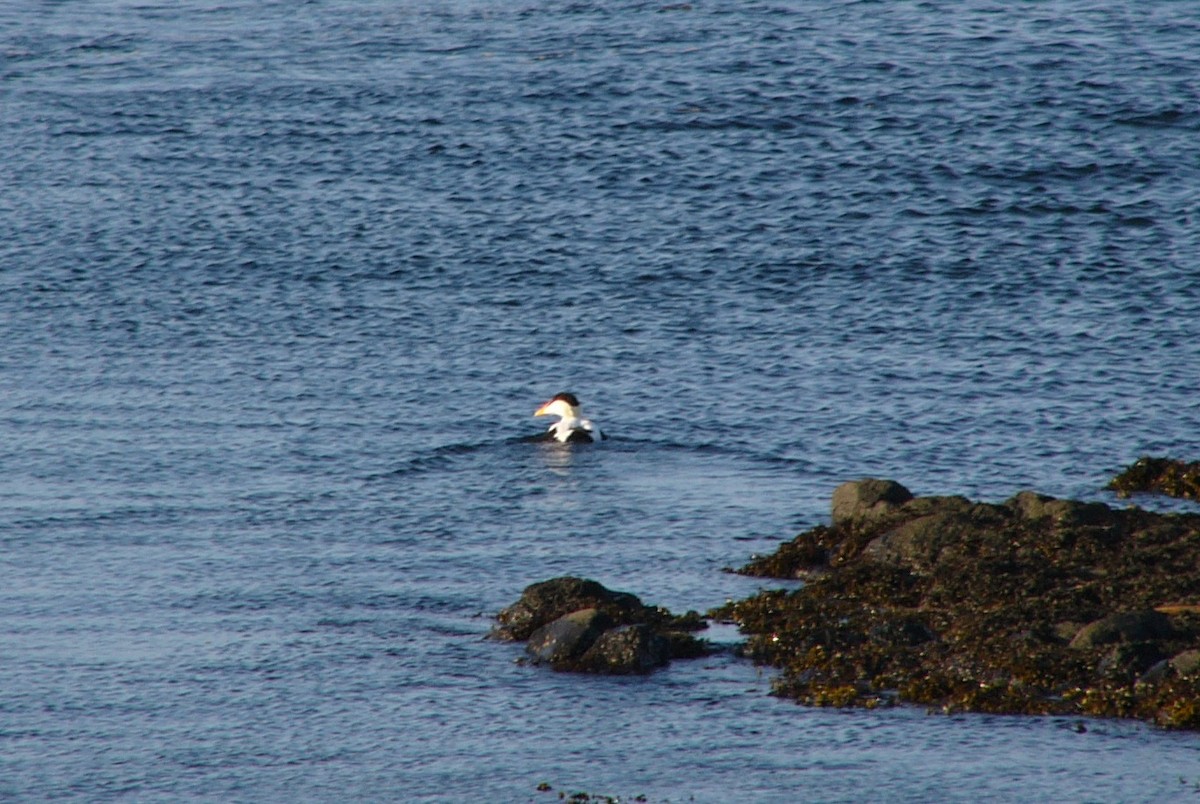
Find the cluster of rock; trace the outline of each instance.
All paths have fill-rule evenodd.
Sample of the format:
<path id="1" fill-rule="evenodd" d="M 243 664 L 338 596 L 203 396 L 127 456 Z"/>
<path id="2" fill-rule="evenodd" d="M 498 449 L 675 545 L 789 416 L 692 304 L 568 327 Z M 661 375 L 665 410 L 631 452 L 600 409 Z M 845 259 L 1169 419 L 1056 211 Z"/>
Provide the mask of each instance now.
<path id="1" fill-rule="evenodd" d="M 775 691 L 807 703 L 870 706 L 898 699 L 958 710 L 1141 717 L 1172 728 L 1200 728 L 1200 514 L 1165 514 L 1057 499 L 1026 491 L 1001 504 L 976 503 L 961 497 L 916 497 L 894 481 L 869 479 L 841 485 L 833 494 L 831 527 L 815 527 L 739 571 L 756 576 L 808 579 L 803 587 L 792 592 L 767 591 L 709 614 L 737 622 L 750 636 L 746 651 L 757 660 L 783 668 Z"/>
<path id="2" fill-rule="evenodd" d="M 775 692 L 808 704 L 874 706 L 900 700 L 954 711 L 1137 717 L 1165 727 L 1200 730 L 1200 514 L 1164 514 L 1054 498 L 1027 491 L 999 504 L 974 502 L 960 496 L 916 497 L 894 480 L 867 479 L 843 484 L 833 493 L 831 524 L 810 529 L 738 571 L 747 575 L 806 580 L 799 589 L 767 591 L 709 612 L 710 617 L 736 622 L 749 637 L 743 652 L 757 661 L 781 668 Z M 528 661 L 562 671 L 623 674 L 646 673 L 675 659 L 705 655 L 709 646 L 692 634 L 707 624 L 695 611 L 679 617 L 591 580 L 565 576 L 526 587 L 520 600 L 498 614 L 492 638 L 526 642 Z M 1200 465 L 1144 458 L 1112 482 L 1120 493 L 1148 489 L 1200 497 Z"/>
<path id="3" fill-rule="evenodd" d="M 530 663 L 549 665 L 553 670 L 613 674 L 643 674 L 668 664 L 671 659 L 696 657 L 706 654 L 707 644 L 690 633 L 706 627 L 706 622 L 695 611 L 677 617 L 664 609 L 645 605 L 634 595 L 610 590 L 596 581 L 573 577 L 561 577 L 528 586 L 518 601 L 498 614 L 491 636 L 496 639 L 527 642 L 526 651 Z"/>
<path id="4" fill-rule="evenodd" d="M 1200 462 L 1186 462 L 1175 459 L 1144 456 L 1119 474 L 1109 484 L 1109 488 L 1126 498 L 1134 493 L 1143 492 L 1159 493 L 1175 497 L 1200 500 Z"/>

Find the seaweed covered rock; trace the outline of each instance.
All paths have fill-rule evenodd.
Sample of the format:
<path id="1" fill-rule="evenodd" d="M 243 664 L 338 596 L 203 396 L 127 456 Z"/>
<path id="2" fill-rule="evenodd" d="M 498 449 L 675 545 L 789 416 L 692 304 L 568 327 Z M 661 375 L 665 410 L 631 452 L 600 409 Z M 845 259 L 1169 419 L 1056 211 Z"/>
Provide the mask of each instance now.
<path id="1" fill-rule="evenodd" d="M 767 591 L 710 613 L 737 622 L 750 637 L 746 652 L 758 661 L 781 667 L 775 692 L 811 704 L 872 706 L 898 699 L 950 710 L 1139 717 L 1167 727 L 1200 729 L 1200 583 L 1200 515 L 1160 514 L 1023 492 L 1001 504 L 976 503 L 961 497 L 919 497 L 868 504 L 869 516 L 839 516 L 831 526 L 815 527 L 739 571 L 760 577 L 807 578 L 805 586 L 792 592 Z M 873 480 L 866 490 L 894 487 Z"/>
<path id="2" fill-rule="evenodd" d="M 656 668 L 667 665 L 672 657 L 668 640 L 645 624 L 633 624 L 606 630 L 579 659 L 578 668 L 586 671 L 611 674 L 647 673 Z"/>
<path id="3" fill-rule="evenodd" d="M 665 665 L 673 658 L 691 658 L 706 654 L 706 644 L 689 633 L 706 627 L 704 620 L 695 611 L 677 617 L 664 609 L 644 605 L 635 595 L 610 590 L 595 581 L 573 577 L 562 577 L 534 584 L 526 588 L 520 600 L 500 612 L 491 636 L 497 639 L 517 641 L 527 639 L 526 652 L 533 664 L 546 664 L 556 670 L 613 674 L 645 673 Z"/>
<path id="4" fill-rule="evenodd" d="M 518 641 L 528 639 L 534 631 L 566 614 L 587 609 L 595 609 L 606 614 L 619 623 L 635 622 L 648 616 L 665 616 L 661 611 L 658 615 L 645 612 L 646 608 L 635 595 L 612 591 L 593 580 L 567 576 L 533 584 L 527 587 L 518 601 L 497 614 L 498 625 L 492 631 L 493 638 Z"/>
<path id="5" fill-rule="evenodd" d="M 1177 459 L 1143 456 L 1111 480 L 1108 487 L 1124 498 L 1138 492 L 1151 492 L 1164 494 L 1169 496 L 1200 500 L 1200 462 L 1188 463 Z"/>

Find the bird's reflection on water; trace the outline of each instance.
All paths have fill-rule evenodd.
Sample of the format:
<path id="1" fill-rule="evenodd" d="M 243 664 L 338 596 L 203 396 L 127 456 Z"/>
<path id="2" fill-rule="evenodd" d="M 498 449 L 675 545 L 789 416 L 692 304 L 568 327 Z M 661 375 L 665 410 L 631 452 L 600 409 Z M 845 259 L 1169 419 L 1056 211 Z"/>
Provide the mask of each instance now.
<path id="1" fill-rule="evenodd" d="M 538 454 L 544 465 L 551 471 L 560 476 L 566 477 L 570 475 L 570 471 L 575 463 L 575 447 L 569 444 L 548 441 L 538 444 Z"/>

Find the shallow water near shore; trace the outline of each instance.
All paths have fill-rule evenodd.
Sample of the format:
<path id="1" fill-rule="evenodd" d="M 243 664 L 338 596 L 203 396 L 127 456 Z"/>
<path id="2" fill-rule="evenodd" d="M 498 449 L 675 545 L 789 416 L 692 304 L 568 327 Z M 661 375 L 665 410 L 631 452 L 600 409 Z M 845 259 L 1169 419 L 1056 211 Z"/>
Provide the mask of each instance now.
<path id="1" fill-rule="evenodd" d="M 831 489 L 861 475 L 894 477 L 915 492 L 1002 500 L 1022 489 L 1122 505 L 1103 485 L 1142 453 L 1200 458 L 1200 89 L 1199 26 L 1185 4 L 691 3 L 467 3 L 15 3 L 0 15 L 0 549 L 0 797 L 547 801 L 537 784 L 659 801 L 928 800 L 1157 800 L 1198 795 L 1200 739 L 1131 723 L 806 709 L 769 697 L 770 675 L 725 653 L 639 678 L 565 677 L 516 663 L 521 647 L 484 640 L 493 615 L 534 581 L 580 574 L 682 614 L 775 585 L 722 572 L 827 518 Z M 531 411 L 565 389 L 613 436 L 595 449 L 529 442 L 546 424 Z M 1197 511 L 1195 504 L 1138 498 L 1148 508 Z"/>

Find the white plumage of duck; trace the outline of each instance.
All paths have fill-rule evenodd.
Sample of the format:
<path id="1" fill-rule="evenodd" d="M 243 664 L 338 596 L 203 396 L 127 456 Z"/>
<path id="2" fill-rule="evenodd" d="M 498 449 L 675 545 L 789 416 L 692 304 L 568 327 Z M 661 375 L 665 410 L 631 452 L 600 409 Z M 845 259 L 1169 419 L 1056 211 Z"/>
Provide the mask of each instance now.
<path id="1" fill-rule="evenodd" d="M 559 421 L 550 426 L 546 435 L 559 443 L 593 443 L 607 438 L 595 424 L 581 416 L 579 400 L 572 394 L 563 392 L 558 394 L 538 408 L 533 415 L 538 416 L 552 415 L 560 417 Z"/>

